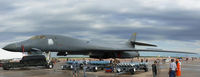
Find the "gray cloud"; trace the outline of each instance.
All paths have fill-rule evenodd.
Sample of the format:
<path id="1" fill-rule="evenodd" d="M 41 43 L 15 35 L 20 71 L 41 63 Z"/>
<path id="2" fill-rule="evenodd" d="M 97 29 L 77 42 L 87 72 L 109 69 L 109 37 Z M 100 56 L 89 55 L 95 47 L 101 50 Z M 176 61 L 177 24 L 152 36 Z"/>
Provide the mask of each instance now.
<path id="1" fill-rule="evenodd" d="M 146 1 L 136 0 L 131 0 L 123 1 L 119 0 L 109 1 L 105 1 L 97 0 L 99 1 L 91 0 L 69 0 L 67 1 L 63 0 L 59 1 L 51 0 L 45 1 L 37 0 L 25 1 L 27 0 L 15 1 L 8 0 L 6 1 L 0 1 L 0 36 L 1 34 L 0 42 L 4 42 L 12 40 L 17 37 L 29 37 L 34 35 L 45 34 L 58 34 L 81 38 L 86 39 L 93 39 L 103 41 L 110 41 L 115 40 L 115 42 L 124 41 L 129 38 L 132 33 L 136 32 L 139 34 L 137 40 L 144 40 L 153 41 L 157 40 L 160 41 L 167 40 L 171 40 L 187 42 L 194 43 L 200 39 L 199 32 L 200 28 L 199 24 L 200 16 L 199 6 L 194 6 L 200 2 L 188 1 L 176 1 L 178 2 L 164 0 L 160 1 L 150 0 Z M 111 37 L 111 40 L 106 39 Z"/>

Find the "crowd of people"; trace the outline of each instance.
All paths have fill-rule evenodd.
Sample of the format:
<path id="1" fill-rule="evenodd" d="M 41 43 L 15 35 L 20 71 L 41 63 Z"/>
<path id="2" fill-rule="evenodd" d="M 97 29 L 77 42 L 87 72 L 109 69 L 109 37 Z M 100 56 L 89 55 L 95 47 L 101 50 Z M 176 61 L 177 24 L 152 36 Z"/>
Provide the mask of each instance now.
<path id="1" fill-rule="evenodd" d="M 171 59 L 171 63 L 169 65 L 169 73 L 168 71 L 169 77 L 180 77 L 181 75 L 181 61 L 178 59 L 177 58 L 175 62 L 175 59 Z M 158 77 L 159 71 L 160 69 L 159 66 L 160 68 L 159 64 L 160 64 L 158 60 L 157 62 L 156 59 L 152 65 L 152 73 L 153 77 Z"/>

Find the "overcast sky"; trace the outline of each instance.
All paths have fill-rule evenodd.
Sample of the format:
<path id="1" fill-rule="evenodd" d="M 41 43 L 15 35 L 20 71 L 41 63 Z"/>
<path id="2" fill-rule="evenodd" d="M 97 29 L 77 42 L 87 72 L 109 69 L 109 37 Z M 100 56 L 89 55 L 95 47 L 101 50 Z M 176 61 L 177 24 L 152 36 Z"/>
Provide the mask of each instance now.
<path id="1" fill-rule="evenodd" d="M 157 44 L 159 49 L 174 50 L 193 52 L 200 52 L 200 9 L 200 0 L 1 0 L 0 3 L 0 48 L 4 47 L 6 44 L 23 40 L 30 38 L 31 36 L 43 34 L 56 34 L 69 36 L 86 40 L 95 41 L 104 41 L 111 44 L 114 42 L 119 42 L 119 43 L 127 41 L 132 33 L 137 32 L 137 40 L 140 41 Z M 0 54 L 5 54 L 6 57 L 8 53 L 2 51 Z"/>

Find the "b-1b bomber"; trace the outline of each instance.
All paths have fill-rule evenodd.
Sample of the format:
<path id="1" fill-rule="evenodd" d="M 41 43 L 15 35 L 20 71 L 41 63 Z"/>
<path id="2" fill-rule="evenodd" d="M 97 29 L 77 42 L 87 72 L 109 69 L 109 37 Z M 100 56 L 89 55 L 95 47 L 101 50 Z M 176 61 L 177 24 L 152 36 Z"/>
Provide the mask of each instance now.
<path id="1" fill-rule="evenodd" d="M 6 50 L 14 52 L 27 52 L 32 53 L 47 52 L 58 52 L 57 56 L 65 56 L 69 54 L 70 55 L 89 55 L 90 58 L 106 59 L 107 58 L 131 58 L 138 57 L 140 56 L 139 51 L 148 52 L 169 52 L 182 53 L 186 53 L 195 54 L 190 52 L 171 51 L 164 50 L 158 49 L 136 49 L 135 47 L 136 45 L 141 46 L 148 46 L 157 47 L 157 45 L 150 44 L 146 43 L 138 42 L 136 40 L 136 33 L 134 33 L 130 39 L 126 42 L 123 44 L 116 44 L 112 45 L 104 44 L 96 42 L 82 40 L 70 37 L 59 35 L 40 35 L 34 36 L 31 38 L 27 40 L 19 42 L 9 44 L 2 49 Z M 116 46 L 117 45 L 119 46 Z"/>

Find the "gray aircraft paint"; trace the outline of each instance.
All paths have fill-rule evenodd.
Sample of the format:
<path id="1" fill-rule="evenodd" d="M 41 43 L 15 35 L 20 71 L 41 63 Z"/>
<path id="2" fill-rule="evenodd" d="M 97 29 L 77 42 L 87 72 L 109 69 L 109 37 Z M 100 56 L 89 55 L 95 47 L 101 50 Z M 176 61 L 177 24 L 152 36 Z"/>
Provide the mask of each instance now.
<path id="1" fill-rule="evenodd" d="M 137 42 L 135 42 L 135 37 L 131 38 L 132 39 L 127 42 L 125 42 L 129 44 L 124 44 L 123 48 L 118 47 L 116 48 L 113 46 L 109 45 L 102 45 L 97 43 L 93 43 L 88 41 L 84 41 L 82 40 L 69 37 L 65 36 L 57 35 L 37 35 L 39 36 L 35 36 L 27 40 L 20 42 L 9 44 L 2 49 L 14 52 L 22 52 L 22 46 L 24 46 L 25 53 L 26 52 L 35 52 L 39 50 L 43 52 L 49 52 L 49 51 L 61 53 L 64 52 L 64 53 L 67 52 L 68 54 L 85 55 L 89 55 L 95 57 L 111 58 L 115 57 L 120 58 L 128 58 L 140 56 L 139 55 L 138 51 L 143 51 L 150 52 L 148 51 L 159 52 L 168 52 L 189 53 L 191 52 L 187 52 L 169 51 L 153 49 L 136 49 L 135 46 L 136 44 L 140 45 L 149 46 L 157 46 L 155 45 L 149 44 Z M 132 40 L 134 41 L 131 41 Z"/>

